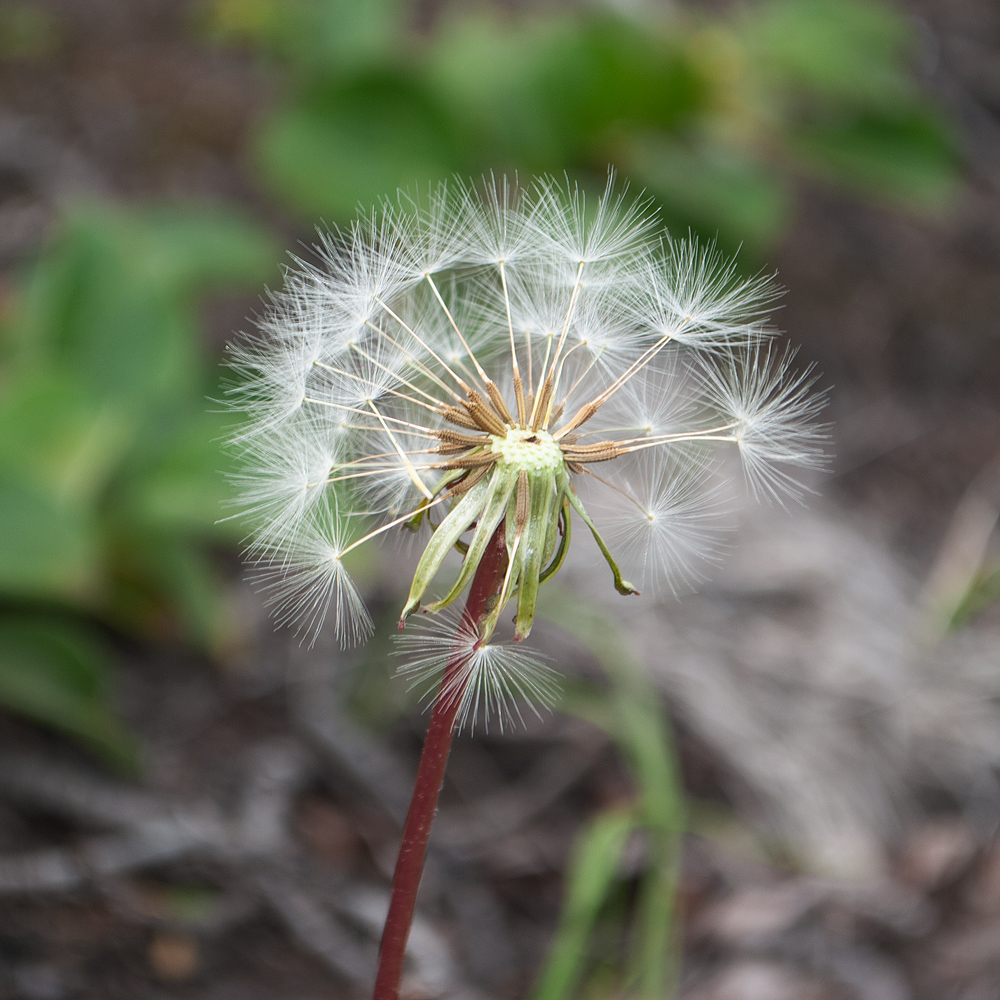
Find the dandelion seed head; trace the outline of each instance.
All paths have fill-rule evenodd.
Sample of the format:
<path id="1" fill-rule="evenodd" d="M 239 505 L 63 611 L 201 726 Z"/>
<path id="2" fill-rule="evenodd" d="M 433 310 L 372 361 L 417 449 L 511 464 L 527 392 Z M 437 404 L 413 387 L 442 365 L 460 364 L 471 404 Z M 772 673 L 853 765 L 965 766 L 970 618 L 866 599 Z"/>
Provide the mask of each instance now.
<path id="1" fill-rule="evenodd" d="M 777 292 L 769 277 L 745 277 L 712 246 L 665 236 L 648 202 L 610 180 L 603 194 L 589 198 L 581 188 L 546 178 L 525 188 L 507 177 L 489 176 L 480 187 L 455 182 L 383 204 L 342 230 L 322 234 L 311 260 L 294 260 L 282 291 L 270 295 L 257 331 L 229 349 L 235 379 L 227 398 L 247 416 L 231 441 L 243 462 L 235 483 L 249 527 L 248 553 L 275 607 L 276 618 L 312 636 L 329 616 L 343 643 L 363 640 L 372 624 L 345 564 L 355 552 L 405 528 L 431 527 L 403 609 L 403 619 L 422 608 L 437 615 L 453 605 L 475 574 L 494 530 L 504 527 L 506 574 L 486 616 L 471 625 L 452 619 L 406 643 L 418 674 L 450 664 L 462 649 L 461 671 L 444 672 L 463 699 L 463 719 L 506 712 L 512 694 L 545 703 L 549 674 L 518 646 L 494 642 L 494 629 L 508 602 L 515 602 L 515 640 L 529 636 L 539 586 L 560 568 L 574 521 L 593 534 L 620 594 L 673 589 L 697 577 L 704 555 L 713 551 L 723 452 L 738 451 L 753 491 L 766 499 L 800 495 L 800 472 L 822 463 L 823 435 L 810 372 L 795 374 L 764 318 Z M 463 556 L 457 576 L 446 582 L 447 554 L 457 546 Z"/>

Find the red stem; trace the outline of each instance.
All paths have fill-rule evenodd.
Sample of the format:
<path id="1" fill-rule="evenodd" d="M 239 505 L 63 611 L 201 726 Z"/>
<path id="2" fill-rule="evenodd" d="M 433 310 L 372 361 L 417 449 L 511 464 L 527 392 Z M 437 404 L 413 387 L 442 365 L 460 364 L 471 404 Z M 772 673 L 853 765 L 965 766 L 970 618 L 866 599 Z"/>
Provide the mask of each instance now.
<path id="1" fill-rule="evenodd" d="M 455 720 L 461 704 L 461 691 L 444 695 L 454 671 L 461 668 L 464 660 L 459 658 L 447 665 L 433 708 L 425 739 L 411 802 L 404 826 L 401 844 L 393 879 L 390 903 L 380 946 L 373 1000 L 398 1000 L 406 948 L 424 864 L 424 860 L 452 742 Z M 497 594 L 502 584 L 506 570 L 505 525 L 501 522 L 481 559 L 471 586 L 464 613 L 468 620 L 478 623 L 486 613 L 490 598 Z"/>

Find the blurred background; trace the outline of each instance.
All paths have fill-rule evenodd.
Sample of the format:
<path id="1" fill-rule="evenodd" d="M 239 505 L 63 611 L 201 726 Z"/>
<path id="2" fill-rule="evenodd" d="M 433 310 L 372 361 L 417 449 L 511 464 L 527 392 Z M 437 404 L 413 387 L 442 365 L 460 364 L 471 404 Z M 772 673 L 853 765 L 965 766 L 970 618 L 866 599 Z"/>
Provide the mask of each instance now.
<path id="1" fill-rule="evenodd" d="M 626 609 L 572 598 L 573 572 L 550 586 L 549 615 L 574 627 L 540 629 L 539 643 L 567 675 L 565 700 L 550 719 L 456 744 L 412 943 L 410 997 L 682 996 L 694 1000 L 988 1000 L 1000 995 L 1000 548 L 1000 13 L 994 0 L 792 0 L 449 4 L 433 0 L 1 0 L 0 5 L 0 998 L 316 998 L 365 994 L 424 721 L 386 656 L 400 594 L 387 559 L 359 568 L 381 626 L 370 646 L 347 655 L 323 638 L 312 650 L 274 630 L 239 565 L 240 527 L 227 514 L 219 365 L 226 340 L 249 325 L 292 252 L 397 188 L 492 170 L 563 175 L 600 190 L 609 166 L 655 199 L 672 231 L 713 239 L 749 273 L 776 271 L 787 292 L 776 320 L 829 388 L 833 462 L 806 509 L 746 509 L 726 561 L 697 595 Z"/>

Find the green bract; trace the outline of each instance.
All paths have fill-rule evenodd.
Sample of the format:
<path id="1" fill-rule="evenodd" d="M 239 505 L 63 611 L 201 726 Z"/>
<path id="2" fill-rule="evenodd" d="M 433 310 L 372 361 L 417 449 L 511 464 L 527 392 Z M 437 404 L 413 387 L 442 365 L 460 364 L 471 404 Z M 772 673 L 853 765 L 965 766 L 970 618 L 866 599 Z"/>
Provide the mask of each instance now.
<path id="1" fill-rule="evenodd" d="M 508 597 L 516 591 L 515 639 L 521 640 L 530 634 L 539 584 L 556 572 L 564 560 L 570 540 L 570 506 L 575 507 L 591 529 L 614 574 L 616 588 L 625 595 L 639 592 L 623 579 L 617 565 L 573 490 L 564 452 L 549 432 L 516 425 L 503 436 L 491 434 L 489 447 L 469 454 L 478 465 L 484 455 L 496 456 L 491 469 L 462 496 L 439 525 L 420 559 L 401 621 L 417 609 L 449 550 L 474 523 L 476 528 L 465 553 L 462 568 L 449 592 L 426 609 L 437 613 L 455 601 L 474 574 L 491 537 L 502 523 L 505 527 L 508 569 L 501 594 L 479 629 L 484 641 L 489 639 Z"/>

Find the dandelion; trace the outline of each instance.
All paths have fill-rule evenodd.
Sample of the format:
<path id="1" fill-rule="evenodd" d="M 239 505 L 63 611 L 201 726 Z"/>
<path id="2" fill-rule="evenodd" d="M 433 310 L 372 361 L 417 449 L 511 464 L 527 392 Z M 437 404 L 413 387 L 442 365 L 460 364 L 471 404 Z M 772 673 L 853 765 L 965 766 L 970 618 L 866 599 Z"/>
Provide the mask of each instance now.
<path id="1" fill-rule="evenodd" d="M 560 570 L 569 549 L 574 521 L 592 535 L 620 595 L 671 586 L 696 574 L 698 558 L 712 547 L 712 523 L 721 506 L 719 479 L 727 449 L 739 453 L 753 493 L 778 500 L 802 492 L 795 473 L 821 462 L 823 435 L 809 371 L 794 374 L 764 320 L 777 292 L 769 278 L 744 278 L 712 248 L 666 237 L 649 205 L 609 185 L 595 206 L 576 188 L 544 180 L 526 189 L 492 178 L 481 193 L 462 184 L 438 187 L 424 202 L 403 198 L 322 239 L 315 262 L 298 261 L 261 322 L 261 333 L 232 346 L 232 363 L 241 376 L 232 398 L 248 415 L 234 442 L 245 455 L 241 505 L 253 528 L 248 555 L 267 586 L 280 621 L 295 621 L 311 636 L 330 617 L 342 644 L 360 641 L 372 625 L 344 563 L 352 552 L 397 530 L 429 533 L 401 612 L 400 629 L 416 611 L 438 616 L 469 590 L 464 612 L 431 631 L 405 638 L 403 674 L 438 684 L 381 953 L 377 997 L 395 997 L 423 854 L 454 729 L 484 714 L 505 721 L 521 701 L 548 703 L 552 689 L 551 671 L 517 645 L 531 634 L 539 586 Z M 514 603 L 514 645 L 495 640 L 500 615 Z M 442 580 L 446 558 L 456 548 L 463 558 L 453 577 Z"/>

